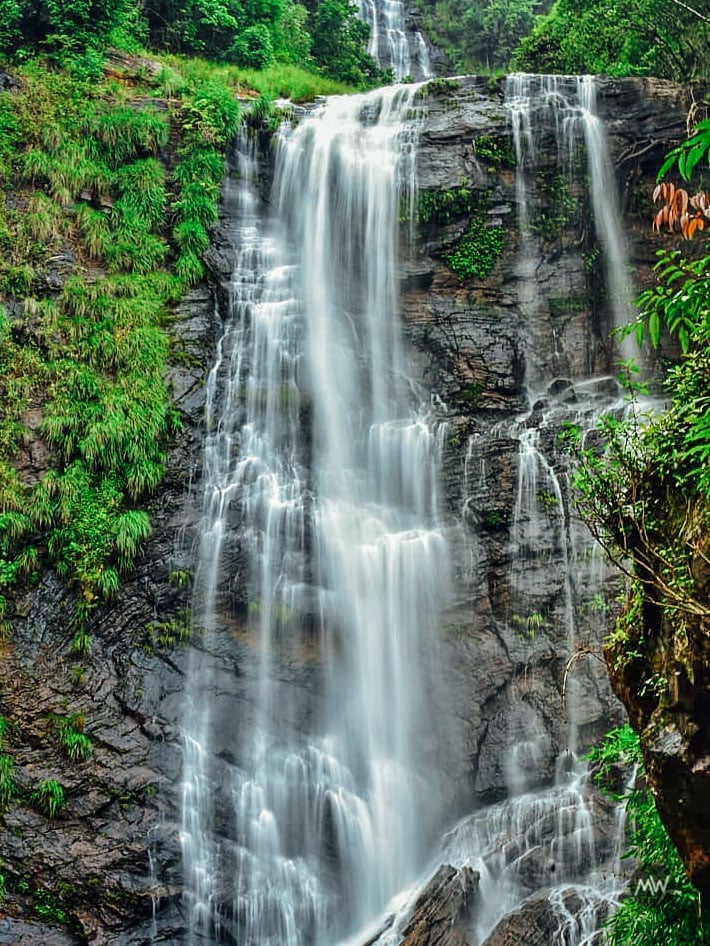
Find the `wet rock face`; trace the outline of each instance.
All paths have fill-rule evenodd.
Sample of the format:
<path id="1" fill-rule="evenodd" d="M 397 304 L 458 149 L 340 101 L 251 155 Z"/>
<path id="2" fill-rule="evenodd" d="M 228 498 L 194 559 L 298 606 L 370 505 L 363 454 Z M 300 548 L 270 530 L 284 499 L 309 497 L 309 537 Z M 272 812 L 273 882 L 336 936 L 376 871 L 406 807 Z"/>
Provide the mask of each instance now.
<path id="1" fill-rule="evenodd" d="M 593 414 L 618 396 L 613 358 L 607 339 L 613 322 L 607 297 L 603 259 L 593 227 L 584 144 L 580 141 L 570 170 L 561 161 L 555 127 L 536 127 L 537 161 L 527 172 L 530 230 L 524 246 L 518 228 L 519 205 L 510 126 L 502 85 L 491 89 L 487 80 L 469 77 L 430 86 L 418 149 L 419 217 L 415 241 L 403 264 L 403 307 L 406 331 L 421 376 L 446 406 L 443 473 L 447 511 L 455 525 L 452 531 L 454 577 L 450 612 L 444 617 L 442 647 L 455 710 L 439 713 L 439 769 L 449 774 L 448 791 L 465 806 L 470 794 L 490 802 L 505 790 L 511 744 L 528 746 L 527 787 L 550 780 L 555 758 L 572 732 L 583 749 L 621 720 L 623 713 L 610 688 L 601 656 L 601 638 L 611 625 L 614 583 L 583 525 L 576 521 L 569 486 L 572 469 L 560 435 L 566 424 L 593 424 Z M 602 79 L 597 82 L 597 112 L 604 120 L 612 162 L 622 184 L 617 202 L 629 237 L 629 255 L 641 284 L 647 284 L 658 240 L 650 231 L 651 195 L 657 169 L 670 142 L 683 136 L 685 93 L 665 82 Z M 447 260 L 473 225 L 477 231 L 502 227 L 503 246 L 488 277 L 458 279 Z M 521 442 L 527 439 L 533 456 L 526 469 Z M 573 98 L 574 79 L 560 88 Z M 525 475 L 529 477 L 530 496 L 522 496 Z M 608 377 L 589 386 L 589 376 Z"/>
<path id="2" fill-rule="evenodd" d="M 443 258 L 462 238 L 470 213 L 419 225 L 413 250 L 402 263 L 403 307 L 414 378 L 440 401 L 447 425 L 442 476 L 452 551 L 451 604 L 431 649 L 441 656 L 433 689 L 448 696 L 422 740 L 441 777 L 440 790 L 452 815 L 505 794 L 508 786 L 542 784 L 554 776 L 554 762 L 572 724 L 583 746 L 621 718 L 599 659 L 584 654 L 576 663 L 562 698 L 569 653 L 569 610 L 575 608 L 577 638 L 595 652 L 608 619 L 606 578 L 599 584 L 599 600 L 586 593 L 598 565 L 562 520 L 569 519 L 569 497 L 540 499 L 549 524 L 529 553 L 530 580 L 514 575 L 520 540 L 512 527 L 519 482 L 520 438 L 511 425 L 527 404 L 525 381 L 531 370 L 562 381 L 542 391 L 538 416 L 575 381 L 610 368 L 604 340 L 608 317 L 589 274 L 575 224 L 539 240 L 537 270 L 549 314 L 540 324 L 526 324 L 520 313 L 514 169 L 503 162 L 491 165 L 481 156 L 481 135 L 510 148 L 510 134 L 501 90 L 489 91 L 484 80 L 467 79 L 426 99 L 418 168 L 420 187 L 431 192 L 455 188 L 465 178 L 486 221 L 505 230 L 504 250 L 487 279 L 459 281 Z M 214 289 L 194 291 L 176 312 L 173 334 L 186 355 L 170 374 L 183 425 L 171 447 L 169 475 L 147 505 L 154 529 L 142 559 L 115 602 L 97 612 L 90 626 L 92 650 L 80 656 L 70 654 L 74 600 L 52 574 L 14 605 L 14 632 L 0 662 L 0 712 L 18 722 L 7 738 L 21 799 L 13 800 L 0 827 L 0 847 L 9 894 L 3 902 L 0 941 L 30 946 L 92 943 L 131 946 L 152 942 L 154 908 L 159 916 L 160 941 L 178 943 L 182 938 L 180 843 L 181 720 L 191 648 L 210 667 L 200 699 L 209 701 L 217 721 L 215 791 L 231 782 L 233 734 L 250 730 L 256 676 L 255 644 L 244 631 L 245 570 L 236 527 L 227 548 L 218 597 L 223 634 L 203 637 L 194 627 L 190 647 L 180 646 L 179 636 L 189 636 L 193 553 L 200 513 L 200 454 L 204 385 L 221 327 L 214 300 L 224 305 L 233 259 L 229 238 L 230 208 L 226 206 L 210 252 Z M 642 183 L 653 178 L 659 157 L 685 129 L 677 89 L 640 80 L 602 80 L 598 110 L 610 120 L 612 151 L 625 181 L 623 206 L 633 207 Z M 466 895 L 477 879 L 442 875 L 436 903 L 419 905 L 432 922 L 408 929 L 408 946 L 464 946 Z M 289 725 L 298 728 L 319 684 L 319 666 L 306 648 L 281 655 L 281 681 L 294 695 Z M 73 714 L 93 743 L 93 753 L 84 761 L 70 761 L 57 738 L 56 717 Z M 654 248 L 644 208 L 626 218 L 633 233 L 632 261 L 645 277 Z M 40 782 L 52 778 L 65 786 L 66 808 L 50 821 L 28 801 Z M 567 472 L 554 427 L 542 433 L 542 450 L 564 484 Z M 451 927 L 433 916 L 443 902 L 456 921 Z M 41 454 L 27 455 L 28 472 L 41 468 Z M 514 766 L 510 764 L 512 744 L 522 747 Z M 569 695 L 576 686 L 573 717 Z"/>
<path id="3" fill-rule="evenodd" d="M 390 943 L 392 934 L 396 928 L 402 946 L 471 946 L 470 931 L 477 889 L 480 878 L 476 871 L 466 867 L 458 869 L 449 865 L 442 865 L 420 893 L 403 918 L 391 916 L 385 921 L 381 930 L 362 944 L 362 946 L 376 946 L 384 942 Z"/>
<path id="4" fill-rule="evenodd" d="M 206 360 L 216 329 L 212 298 L 205 288 L 192 291 L 175 311 L 174 342 L 189 356 L 171 369 L 171 381 L 183 424 L 170 449 L 169 474 L 148 505 L 153 531 L 142 558 L 115 602 L 95 613 L 87 629 L 90 640 L 84 653 L 73 652 L 75 599 L 54 575 L 45 573 L 38 587 L 13 602 L 13 631 L 0 660 L 0 711 L 13 723 L 5 735 L 4 750 L 14 758 L 16 791 L 0 826 L 1 870 L 8 892 L 0 908 L 5 918 L 0 923 L 0 942 L 31 944 L 134 944 L 149 942 L 153 904 L 180 903 L 179 821 L 181 753 L 179 725 L 182 711 L 186 654 L 178 639 L 189 631 L 191 535 L 200 508 L 191 499 L 190 484 L 198 481 Z M 91 740 L 92 750 L 86 759 L 71 759 L 62 743 L 59 724 L 66 718 Z M 50 820 L 31 798 L 42 781 L 60 782 L 66 803 Z M 150 872 L 149 849 L 154 852 L 154 877 Z M 172 922 L 166 913 L 166 930 Z"/>
<path id="5" fill-rule="evenodd" d="M 581 935 L 586 935 L 584 942 L 590 946 L 601 945 L 605 938 L 603 933 L 591 936 L 599 927 L 608 914 L 608 905 L 592 896 L 585 890 L 572 888 L 556 891 L 554 897 L 544 894 L 532 896 L 502 920 L 480 946 L 548 946 L 552 942 L 579 942 Z"/>

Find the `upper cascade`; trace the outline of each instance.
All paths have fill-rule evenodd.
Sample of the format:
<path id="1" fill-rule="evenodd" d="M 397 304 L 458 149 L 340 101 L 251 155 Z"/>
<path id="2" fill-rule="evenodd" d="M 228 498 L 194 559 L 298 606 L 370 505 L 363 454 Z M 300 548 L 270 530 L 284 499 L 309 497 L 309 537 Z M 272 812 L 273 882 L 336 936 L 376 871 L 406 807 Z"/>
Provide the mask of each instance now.
<path id="1" fill-rule="evenodd" d="M 359 0 L 359 16 L 370 28 L 368 51 L 381 68 L 391 68 L 395 82 L 407 79 L 418 81 L 429 79 L 435 75 L 431 65 L 429 48 L 422 32 L 414 26 L 408 18 L 403 0 Z"/>

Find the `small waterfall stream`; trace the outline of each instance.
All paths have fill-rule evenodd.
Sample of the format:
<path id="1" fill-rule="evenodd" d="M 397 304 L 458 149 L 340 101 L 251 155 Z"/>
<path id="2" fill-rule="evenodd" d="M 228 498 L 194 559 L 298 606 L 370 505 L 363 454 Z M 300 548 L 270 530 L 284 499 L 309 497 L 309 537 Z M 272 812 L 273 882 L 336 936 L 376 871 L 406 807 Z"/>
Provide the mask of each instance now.
<path id="1" fill-rule="evenodd" d="M 359 0 L 359 16 L 370 28 L 368 51 L 381 68 L 391 68 L 395 81 L 410 80 L 425 80 L 433 76 L 428 45 L 422 33 L 407 22 L 404 0 Z"/>
<path id="2" fill-rule="evenodd" d="M 226 942 L 247 946 L 332 946 L 347 937 L 356 946 L 386 908 L 394 918 L 385 933 L 367 942 L 396 946 L 415 891 L 441 863 L 480 871 L 477 918 L 470 931 L 476 946 L 526 897 L 542 888 L 558 921 L 555 945 L 588 945 L 615 896 L 617 882 L 603 871 L 619 846 L 612 827 L 601 840 L 595 832 L 596 800 L 585 767 L 577 762 L 576 683 L 569 683 L 566 746 L 558 760 L 555 784 L 540 791 L 535 769 L 543 747 L 536 731 L 510 748 L 506 774 L 509 798 L 460 821 L 446 832 L 435 773 L 420 744 L 428 714 L 432 656 L 429 641 L 447 597 L 450 556 L 439 489 L 445 410 L 408 376 L 409 355 L 400 333 L 398 286 L 400 214 L 414 203 L 419 116 L 414 85 L 328 100 L 278 138 L 270 215 L 258 200 L 256 153 L 246 137 L 237 144 L 240 175 L 226 196 L 238 207 L 230 307 L 207 386 L 204 498 L 197 582 L 206 651 L 227 624 L 255 657 L 248 685 L 254 708 L 231 735 L 204 699 L 204 670 L 196 654 L 189 674 L 184 721 L 182 840 L 189 945 Z M 590 598 L 601 588 L 601 573 L 586 553 L 591 544 L 569 518 L 569 486 L 548 449 L 566 422 L 589 429 L 618 396 L 610 378 L 560 379 L 529 352 L 529 410 L 495 434 L 518 442 L 517 498 L 512 512 L 511 623 L 530 638 L 549 617 L 537 612 L 537 569 L 545 567 L 545 547 L 560 551 L 564 567 L 562 605 L 552 619 L 565 626 L 568 653 L 577 645 L 578 584 Z M 518 167 L 516 182 L 520 229 L 519 306 L 529 324 L 543 304 L 534 285 L 538 247 L 530 225 L 536 129 L 541 117 L 556 128 L 561 167 L 568 167 L 578 141 L 586 145 L 595 215 L 617 322 L 630 298 L 602 125 L 595 116 L 593 80 L 549 77 L 514 76 L 507 94 Z M 224 617 L 223 597 L 230 581 L 246 586 L 248 602 L 242 622 Z M 465 476 L 470 484 L 487 476 L 479 434 L 468 441 Z M 224 549 L 238 535 L 243 572 L 224 575 Z M 231 802 L 229 816 L 217 811 L 216 795 Z M 601 817 L 621 830 L 613 812 Z"/>

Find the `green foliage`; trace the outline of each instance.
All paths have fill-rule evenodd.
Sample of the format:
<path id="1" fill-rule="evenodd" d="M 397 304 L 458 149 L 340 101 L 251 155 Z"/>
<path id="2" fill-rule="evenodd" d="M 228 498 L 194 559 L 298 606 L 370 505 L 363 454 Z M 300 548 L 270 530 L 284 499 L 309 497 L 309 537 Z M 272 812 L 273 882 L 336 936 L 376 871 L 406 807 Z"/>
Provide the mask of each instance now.
<path id="1" fill-rule="evenodd" d="M 660 181 L 671 169 L 677 166 L 680 175 L 685 181 L 689 180 L 704 158 L 710 167 L 710 118 L 698 123 L 692 135 L 678 146 L 669 151 L 657 177 Z"/>
<path id="2" fill-rule="evenodd" d="M 78 78 L 94 79 L 101 75 L 99 50 L 106 45 L 112 30 L 127 25 L 131 18 L 131 0 L 20 0 L 1 0 L 0 5 L 0 52 L 26 54 L 29 50 L 42 49 L 51 53 L 57 61 L 73 70 Z"/>
<path id="3" fill-rule="evenodd" d="M 511 54 L 519 40 L 529 32 L 533 25 L 535 9 L 539 6 L 537 0 L 477 0 L 473 3 L 466 0 L 419 0 L 418 4 L 425 28 L 433 43 L 447 54 L 456 73 L 481 73 L 507 67 Z"/>
<path id="4" fill-rule="evenodd" d="M 640 316 L 624 333 L 635 332 L 640 343 L 647 334 L 654 346 L 659 344 L 663 327 L 679 341 L 683 357 L 669 368 L 665 381 L 669 402 L 666 410 L 641 419 L 637 410 L 626 421 L 608 417 L 601 424 L 604 452 L 584 451 L 577 481 L 580 512 L 604 547 L 621 568 L 642 584 L 647 594 L 667 613 L 672 613 L 678 626 L 668 658 L 684 666 L 683 635 L 685 617 L 704 618 L 710 610 L 696 585 L 694 561 L 705 554 L 701 545 L 710 527 L 710 321 L 710 257 L 702 254 L 694 260 L 683 260 L 678 253 L 660 252 L 657 267 L 658 285 L 640 294 Z M 653 667 L 647 681 L 667 676 L 663 667 Z M 682 152 L 676 148 L 673 159 L 680 161 Z M 630 392 L 633 397 L 637 383 L 631 382 Z"/>
<path id="5" fill-rule="evenodd" d="M 420 99 L 424 99 L 430 96 L 434 97 L 447 95 L 450 92 L 454 92 L 460 88 L 461 84 L 457 79 L 447 78 L 442 77 L 430 80 L 421 86 L 415 94 L 415 98 Z"/>
<path id="6" fill-rule="evenodd" d="M 154 155 L 167 144 L 169 130 L 167 116 L 150 107 L 138 109 L 127 106 L 114 106 L 98 112 L 89 124 L 89 129 L 98 145 L 97 151 L 114 169 L 135 158 Z"/>
<path id="7" fill-rule="evenodd" d="M 499 226 L 486 227 L 482 215 L 474 216 L 455 250 L 443 257 L 460 280 L 472 278 L 482 280 L 487 278 L 493 270 L 505 244 L 505 230 Z"/>
<path id="8" fill-rule="evenodd" d="M 501 140 L 492 138 L 486 135 L 479 135 L 474 142 L 476 157 L 489 164 L 493 170 L 499 170 L 504 167 L 514 167 L 516 163 L 515 156 L 510 139 Z"/>
<path id="9" fill-rule="evenodd" d="M 640 314 L 637 320 L 625 329 L 621 335 L 627 335 L 633 331 L 640 347 L 647 333 L 653 347 L 658 348 L 663 325 L 672 336 L 677 337 L 683 353 L 687 353 L 691 346 L 704 345 L 710 338 L 710 255 L 693 260 L 684 259 L 679 251 L 658 250 L 658 262 L 655 267 L 658 277 L 658 285 L 643 292 L 638 299 Z"/>
<path id="10" fill-rule="evenodd" d="M 545 196 L 545 203 L 534 212 L 531 222 L 531 229 L 542 236 L 544 240 L 552 241 L 558 238 L 563 230 L 575 219 L 579 210 L 579 202 L 572 192 L 569 176 L 556 173 L 552 175 L 540 175 L 537 181 L 538 191 Z"/>
<path id="11" fill-rule="evenodd" d="M 6 809 L 16 791 L 16 787 L 13 776 L 14 774 L 14 759 L 9 755 L 4 753 L 0 753 L 0 814 Z"/>
<path id="12" fill-rule="evenodd" d="M 187 588 L 191 585 L 193 578 L 191 570 L 182 570 L 178 569 L 173 571 L 169 575 L 169 583 L 170 585 L 179 589 L 183 589 Z"/>
<path id="13" fill-rule="evenodd" d="M 30 801 L 42 812 L 50 818 L 54 818 L 61 812 L 65 805 L 65 795 L 63 787 L 60 783 L 55 780 L 46 780 L 41 782 L 36 791 L 30 794 Z"/>
<path id="14" fill-rule="evenodd" d="M 40 888 L 32 889 L 33 905 L 34 911 L 41 920 L 52 923 L 67 924 L 69 917 L 60 899 L 46 889 Z"/>
<path id="15" fill-rule="evenodd" d="M 643 782 L 643 763 L 638 735 L 627 725 L 609 732 L 600 746 L 590 752 L 589 758 L 596 767 L 596 778 L 607 791 L 614 778 L 614 770 L 618 765 L 637 766 L 636 785 L 621 793 L 613 792 L 614 797 L 623 801 L 626 807 L 628 844 L 625 856 L 638 859 L 642 878 L 660 879 L 665 887 L 654 889 L 636 881 L 606 925 L 606 933 L 610 946 L 655 946 L 659 943 L 671 943 L 675 946 L 699 946 L 704 941 L 700 924 L 699 894 L 688 878 L 679 856 L 658 814 L 652 794 Z"/>
<path id="16" fill-rule="evenodd" d="M 478 203 L 476 197 L 471 191 L 466 181 L 463 179 L 459 187 L 445 190 L 423 190 L 418 193 L 416 212 L 416 220 L 420 223 L 442 223 L 454 218 L 472 213 Z"/>
<path id="17" fill-rule="evenodd" d="M 191 638 L 193 631 L 192 613 L 188 608 L 178 612 L 176 616 L 161 622 L 153 622 L 147 626 L 147 649 L 152 652 L 158 649 L 167 650 L 183 645 Z"/>
<path id="18" fill-rule="evenodd" d="M 518 638 L 521 640 L 533 641 L 545 623 L 545 618 L 540 612 L 534 612 L 529 614 L 523 615 L 515 613 L 511 614 L 511 625 L 516 629 Z"/>
<path id="19" fill-rule="evenodd" d="M 274 63 L 274 50 L 271 32 L 265 23 L 258 23 L 248 27 L 237 36 L 229 52 L 230 59 L 242 67 L 259 70 L 267 68 Z"/>
<path id="20" fill-rule="evenodd" d="M 325 76 L 358 87 L 365 87 L 382 83 L 386 77 L 369 54 L 364 51 L 369 34 L 369 27 L 357 17 L 357 7 L 348 0 L 320 0 L 313 18 L 312 29 L 312 57 Z"/>
<path id="21" fill-rule="evenodd" d="M 73 762 L 85 760 L 93 751 L 93 746 L 89 737 L 83 732 L 84 718 L 82 714 L 74 713 L 67 716 L 53 716 L 53 722 L 58 738 L 60 747 L 67 757 Z"/>
<path id="22" fill-rule="evenodd" d="M 282 64 L 294 65 L 310 71 L 316 66 L 323 75 L 361 87 L 381 82 L 384 76 L 365 51 L 368 29 L 356 17 L 356 8 L 346 0 L 316 0 L 306 5 L 290 0 L 202 0 L 157 0 L 145 10 L 151 44 L 158 48 L 195 55 L 222 62 L 232 62 L 246 69 L 278 72 Z M 251 87 L 263 90 L 258 78 Z"/>
<path id="23" fill-rule="evenodd" d="M 691 11 L 692 4 L 677 4 L 662 0 L 637 0 L 621 4 L 614 0 L 556 0 L 548 14 L 538 17 L 532 32 L 522 40 L 513 57 L 512 68 L 535 72 L 570 73 L 605 73 L 613 75 L 653 75 L 685 82 L 703 77 L 708 72 L 710 28 L 707 21 Z"/>

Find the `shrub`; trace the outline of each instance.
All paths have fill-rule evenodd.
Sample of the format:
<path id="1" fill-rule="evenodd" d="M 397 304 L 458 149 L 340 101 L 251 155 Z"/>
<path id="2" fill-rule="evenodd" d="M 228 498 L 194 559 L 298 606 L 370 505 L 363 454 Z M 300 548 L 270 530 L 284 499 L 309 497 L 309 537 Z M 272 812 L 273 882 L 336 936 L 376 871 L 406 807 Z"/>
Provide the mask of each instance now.
<path id="1" fill-rule="evenodd" d="M 37 790 L 31 794 L 30 798 L 32 803 L 41 811 L 50 818 L 56 817 L 65 806 L 65 795 L 63 787 L 60 783 L 54 780 L 47 780 L 40 783 Z"/>
<path id="2" fill-rule="evenodd" d="M 257 23 L 241 32 L 235 40 L 229 52 L 229 59 L 242 67 L 261 70 L 271 65 L 274 61 L 274 54 L 272 38 L 268 26 L 264 23 Z"/>

